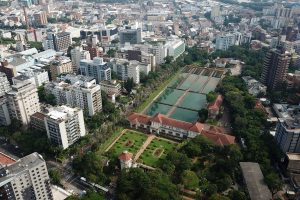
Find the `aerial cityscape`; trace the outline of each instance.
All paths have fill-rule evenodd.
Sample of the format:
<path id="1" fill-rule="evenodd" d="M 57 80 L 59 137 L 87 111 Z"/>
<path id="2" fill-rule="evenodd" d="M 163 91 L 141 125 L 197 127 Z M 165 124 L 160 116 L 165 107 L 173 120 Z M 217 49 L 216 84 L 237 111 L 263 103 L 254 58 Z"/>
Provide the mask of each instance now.
<path id="1" fill-rule="evenodd" d="M 253 200 L 300 200 L 300 0 L 93 0 L 0 0 L 0 200 Z"/>

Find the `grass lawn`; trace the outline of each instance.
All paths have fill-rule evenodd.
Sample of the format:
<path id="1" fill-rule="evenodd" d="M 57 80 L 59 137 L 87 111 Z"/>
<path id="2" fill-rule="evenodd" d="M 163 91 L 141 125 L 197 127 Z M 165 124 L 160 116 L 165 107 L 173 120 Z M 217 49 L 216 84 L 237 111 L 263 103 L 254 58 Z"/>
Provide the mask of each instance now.
<path id="1" fill-rule="evenodd" d="M 131 153 L 136 154 L 146 140 L 147 139 L 147 135 L 145 135 L 145 134 L 133 131 L 126 131 L 116 142 L 111 148 L 108 152 L 112 152 L 115 156 L 119 156 L 122 152 L 126 150 Z"/>
<path id="2" fill-rule="evenodd" d="M 176 77 L 177 77 L 177 75 L 181 73 L 181 70 L 180 70 L 172 76 L 161 84 L 160 85 L 155 91 L 151 93 L 147 99 L 135 109 L 135 112 L 139 112 L 139 113 L 143 111 L 149 106 L 150 106 L 151 103 L 160 93 L 162 91 L 166 88 L 167 88 L 168 84 Z"/>
<path id="3" fill-rule="evenodd" d="M 138 162 L 141 162 L 146 165 L 153 167 L 157 167 L 157 165 L 160 159 L 164 158 L 170 151 L 174 150 L 177 145 L 177 143 L 164 139 L 160 138 L 156 138 L 154 139 L 153 139 L 139 158 Z"/>
<path id="4" fill-rule="evenodd" d="M 103 154 L 104 152 L 109 146 L 121 133 L 124 129 L 125 128 L 120 127 L 117 129 L 118 130 L 114 132 L 111 137 L 102 144 L 100 146 L 98 152 L 99 154 Z"/>

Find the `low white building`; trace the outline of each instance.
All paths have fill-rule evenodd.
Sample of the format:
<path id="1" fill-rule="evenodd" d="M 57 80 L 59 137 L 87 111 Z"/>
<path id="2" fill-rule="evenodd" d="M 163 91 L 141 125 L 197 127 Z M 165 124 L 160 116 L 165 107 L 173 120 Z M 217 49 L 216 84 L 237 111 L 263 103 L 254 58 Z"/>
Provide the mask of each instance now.
<path id="1" fill-rule="evenodd" d="M 246 84 L 248 89 L 248 92 L 253 95 L 256 96 L 259 94 L 266 94 L 267 88 L 266 86 L 250 76 L 246 76 L 242 77 L 242 78 Z"/>
<path id="2" fill-rule="evenodd" d="M 121 84 L 116 81 L 117 80 L 114 80 L 110 81 L 102 81 L 100 82 L 101 90 L 108 94 L 115 94 L 115 96 L 119 96 L 121 93 Z"/>
<path id="3" fill-rule="evenodd" d="M 16 83 L 20 81 L 28 80 L 34 84 L 38 87 L 49 82 L 49 76 L 47 71 L 39 67 L 33 67 L 35 66 L 28 68 L 23 70 L 19 72 L 18 71 L 18 76 L 17 76 L 13 78 L 12 77 L 13 83 Z"/>

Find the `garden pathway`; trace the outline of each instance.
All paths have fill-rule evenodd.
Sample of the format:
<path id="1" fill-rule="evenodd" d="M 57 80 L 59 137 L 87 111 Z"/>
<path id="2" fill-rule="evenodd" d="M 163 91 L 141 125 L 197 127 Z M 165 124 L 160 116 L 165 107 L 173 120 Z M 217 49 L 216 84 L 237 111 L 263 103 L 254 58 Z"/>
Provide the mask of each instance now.
<path id="1" fill-rule="evenodd" d="M 143 144 L 139 150 L 136 154 L 134 158 L 134 161 L 136 161 L 144 151 L 151 142 L 155 137 L 155 135 L 150 135 L 147 139 Z"/>
<path id="2" fill-rule="evenodd" d="M 123 129 L 125 130 L 122 130 L 121 134 L 107 147 L 105 151 L 106 152 L 114 145 L 125 132 L 129 130 L 127 129 Z"/>

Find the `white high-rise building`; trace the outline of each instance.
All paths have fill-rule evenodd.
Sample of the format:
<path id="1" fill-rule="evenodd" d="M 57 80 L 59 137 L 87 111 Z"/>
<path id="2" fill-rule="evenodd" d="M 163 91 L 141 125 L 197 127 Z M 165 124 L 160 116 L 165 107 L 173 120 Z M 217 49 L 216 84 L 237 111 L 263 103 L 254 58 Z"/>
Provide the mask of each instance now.
<path id="1" fill-rule="evenodd" d="M 127 69 L 127 78 L 132 78 L 135 84 L 139 84 L 140 82 L 140 63 L 138 61 L 132 60 L 134 61 L 130 61 L 128 66 Z"/>
<path id="2" fill-rule="evenodd" d="M 235 35 L 231 34 L 227 34 L 225 35 L 221 35 L 217 36 L 216 40 L 216 44 L 215 48 L 218 50 L 226 50 L 231 46 L 235 45 L 236 40 L 235 39 Z"/>
<path id="3" fill-rule="evenodd" d="M 96 80 L 92 77 L 88 77 L 80 75 L 74 75 L 69 74 L 60 77 L 59 80 L 63 82 L 53 82 L 45 85 L 45 89 L 47 93 L 53 94 L 56 98 L 56 103 L 60 105 L 67 104 L 65 105 L 75 106 L 88 111 L 89 116 L 93 116 L 97 112 L 101 112 L 102 108 L 101 90 L 100 85 L 96 84 Z"/>
<path id="4" fill-rule="evenodd" d="M 97 57 L 95 57 L 92 61 L 90 60 L 81 60 L 80 63 L 80 71 L 81 75 L 94 77 L 96 79 L 97 83 L 99 83 L 104 80 L 109 81 L 111 80 L 111 70 L 108 66 L 106 62 L 103 61 L 103 58 Z"/>
<path id="5" fill-rule="evenodd" d="M 5 73 L 0 72 L 0 96 L 4 95 L 5 93 L 11 90 L 11 87 L 9 82 Z"/>
<path id="6" fill-rule="evenodd" d="M 110 63 L 109 63 L 112 67 L 113 71 L 116 72 L 117 76 L 123 81 L 125 81 L 129 78 L 133 78 L 134 82 L 137 84 L 141 83 L 140 82 L 140 62 L 134 60 L 130 61 L 129 61 L 126 59 L 112 59 Z"/>
<path id="7" fill-rule="evenodd" d="M 43 44 L 43 48 L 46 50 L 50 49 L 54 49 L 56 51 L 67 52 L 68 47 L 71 46 L 72 41 L 71 36 L 69 32 L 62 32 L 58 33 L 48 33 L 46 39 L 44 39 Z"/>
<path id="8" fill-rule="evenodd" d="M 84 121 L 83 112 L 80 108 L 73 108 L 65 106 L 59 106 L 61 107 L 56 107 L 49 111 L 45 120 L 45 124 L 47 132 L 48 137 L 52 143 L 60 146 L 64 149 L 68 148 L 71 145 L 77 141 L 81 137 L 85 136 L 86 133 Z"/>
<path id="9" fill-rule="evenodd" d="M 171 39 L 170 40 L 169 39 L 165 45 L 166 49 L 167 47 L 167 54 L 168 56 L 172 56 L 175 59 L 177 59 L 180 55 L 184 53 L 185 49 L 185 44 L 182 40 L 178 39 Z"/>
<path id="10" fill-rule="evenodd" d="M 9 108 L 10 116 L 15 119 L 19 120 L 24 125 L 28 125 L 30 121 L 30 116 L 35 113 L 40 111 L 40 106 L 39 99 L 36 86 L 29 81 L 23 81 L 25 82 L 20 82 L 14 85 L 12 85 L 12 90 L 8 92 L 7 91 L 7 96 Z"/>
<path id="11" fill-rule="evenodd" d="M 213 5 L 211 11 L 211 19 L 213 19 L 214 21 L 215 18 L 220 16 L 221 15 L 220 6 L 221 5 Z"/>
<path id="12" fill-rule="evenodd" d="M 80 60 L 84 60 L 83 59 L 87 60 L 91 60 L 90 54 L 89 51 L 83 50 L 83 48 L 78 46 L 76 47 L 75 48 L 71 50 L 71 58 L 73 66 L 73 71 L 76 72 L 79 70 L 80 66 Z"/>
<path id="13" fill-rule="evenodd" d="M 0 199 L 7 200 L 27 200 L 31 199 L 50 200 L 54 199 L 52 194 L 50 181 L 47 169 L 46 163 L 42 156 L 37 153 L 33 153 L 26 156 L 7 166 L 3 166 L 0 170 Z"/>

